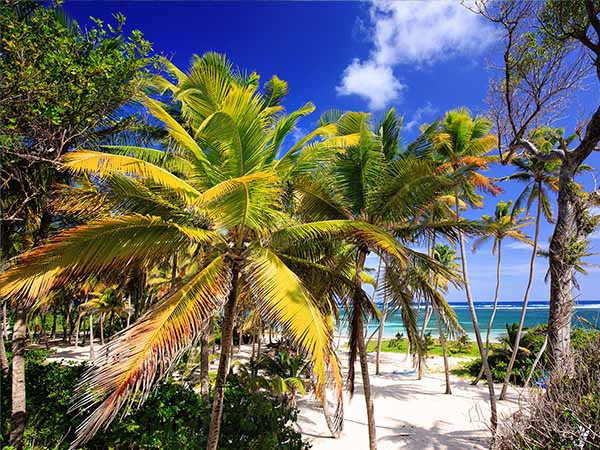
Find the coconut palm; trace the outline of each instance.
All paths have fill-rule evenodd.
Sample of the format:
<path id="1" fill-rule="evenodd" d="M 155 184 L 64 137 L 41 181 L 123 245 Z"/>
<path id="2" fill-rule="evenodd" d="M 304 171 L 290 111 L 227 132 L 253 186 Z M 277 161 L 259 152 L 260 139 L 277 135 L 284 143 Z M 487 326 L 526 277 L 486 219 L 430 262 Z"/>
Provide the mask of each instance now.
<path id="1" fill-rule="evenodd" d="M 95 408 L 77 429 L 76 448 L 113 420 L 134 394 L 145 400 L 153 385 L 164 376 L 212 316 L 223 310 L 222 341 L 207 448 L 217 449 L 234 322 L 240 295 L 251 297 L 265 320 L 274 323 L 306 353 L 314 373 L 317 394 L 321 393 L 328 373 L 332 373 L 340 387 L 341 380 L 331 340 L 331 321 L 324 316 L 320 304 L 286 260 L 287 252 L 311 242 L 347 239 L 402 260 L 406 251 L 388 234 L 372 224 L 347 219 L 300 224 L 282 210 L 285 181 L 299 173 L 305 173 L 326 155 L 357 139 L 351 135 L 338 136 L 336 124 L 324 124 L 281 154 L 282 140 L 293 130 L 298 118 L 311 112 L 315 107 L 309 104 L 288 115 L 282 114 L 280 104 L 288 85 L 273 77 L 259 93 L 257 76 L 238 74 L 224 57 L 212 53 L 196 58 L 189 74 L 168 65 L 178 84 L 160 78 L 157 83 L 172 92 L 173 99 L 180 103 L 181 121 L 170 115 L 160 102 L 147 97 L 143 101 L 149 112 L 166 127 L 172 145 L 166 150 L 132 147 L 110 147 L 103 152 L 80 150 L 67 154 L 63 168 L 80 175 L 93 177 L 100 187 L 98 201 L 113 201 L 112 214 L 60 233 L 46 244 L 19 257 L 12 268 L 2 274 L 0 296 L 16 296 L 30 303 L 63 284 L 97 274 L 136 267 L 151 267 L 180 251 L 189 251 L 198 257 L 198 269 L 186 282 L 172 291 L 111 342 L 109 351 L 101 353 L 85 374 L 79 386 L 75 408 Z M 316 267 L 308 256 L 289 258 L 297 266 Z M 347 281 L 337 275 L 338 284 Z"/>
<path id="2" fill-rule="evenodd" d="M 369 114 L 354 112 L 343 113 L 331 112 L 322 116 L 321 125 L 336 124 L 340 136 L 359 135 L 358 142 L 337 153 L 321 171 L 298 184 L 299 203 L 296 209 L 306 218 L 312 220 L 327 218 L 366 222 L 385 229 L 401 240 L 407 241 L 413 238 L 418 228 L 415 224 L 425 206 L 447 189 L 449 181 L 443 176 L 436 176 L 428 160 L 399 153 L 399 132 L 401 123 L 393 109 L 386 113 L 382 122 L 374 127 Z M 409 339 L 416 345 L 418 338 L 415 315 L 412 311 L 412 296 L 418 289 L 427 290 L 427 295 L 433 295 L 431 285 L 426 283 L 421 275 L 414 276 L 416 264 L 419 260 L 429 269 L 441 270 L 429 256 L 413 251 L 404 244 L 401 256 L 393 255 L 387 257 L 367 242 L 359 240 L 352 251 L 355 290 L 351 293 L 349 313 L 350 330 L 348 387 L 352 394 L 354 388 L 355 360 L 359 358 L 366 405 L 369 437 L 369 449 L 374 450 L 376 446 L 374 414 L 364 336 L 364 316 L 373 310 L 369 299 L 362 290 L 363 274 L 367 257 L 370 252 L 376 252 L 379 257 L 385 257 L 386 267 L 383 288 L 391 302 L 403 306 L 402 311 L 407 327 Z"/>
<path id="3" fill-rule="evenodd" d="M 439 173 L 450 173 L 463 176 L 464 181 L 460 186 L 455 188 L 455 207 L 456 221 L 460 220 L 460 199 L 473 206 L 481 206 L 481 197 L 476 191 L 481 190 L 495 194 L 501 192 L 491 179 L 479 172 L 485 170 L 494 158 L 486 155 L 498 144 L 496 138 L 490 133 L 491 123 L 485 118 L 478 116 L 473 118 L 467 109 L 458 109 L 447 112 L 444 118 L 439 124 L 431 139 L 433 147 L 435 160 L 440 162 L 438 169 Z M 497 426 L 497 416 L 493 380 L 487 360 L 472 296 L 469 281 L 463 231 L 458 228 L 458 239 L 465 292 L 472 321 L 473 328 L 482 360 L 490 397 L 491 419 L 491 428 L 494 433 Z"/>
<path id="4" fill-rule="evenodd" d="M 516 360 L 520 341 L 522 335 L 530 293 L 532 288 L 535 271 L 535 262 L 538 251 L 539 230 L 542 213 L 548 222 L 553 223 L 553 214 L 547 190 L 558 191 L 558 175 L 560 167 L 560 161 L 544 161 L 527 157 L 513 159 L 513 164 L 518 168 L 518 172 L 505 178 L 509 180 L 516 180 L 527 183 L 515 202 L 515 208 L 520 208 L 525 201 L 527 213 L 536 201 L 535 227 L 532 250 L 529 267 L 529 274 L 523 301 L 519 323 L 515 338 L 515 345 L 507 367 L 504 381 L 499 398 L 503 400 L 506 395 L 512 369 Z M 530 139 L 538 145 L 541 151 L 549 151 L 563 134 L 561 130 L 548 128 L 541 128 L 532 132 Z"/>
<path id="5" fill-rule="evenodd" d="M 443 326 L 443 317 L 442 312 L 438 305 L 434 304 L 434 311 L 436 318 L 440 343 L 442 350 L 442 354 L 444 362 L 444 368 L 446 388 L 445 394 L 451 395 L 452 391 L 450 382 L 449 369 L 446 344 L 446 338 Z M 459 267 L 455 260 L 456 251 L 446 244 L 436 244 L 433 249 L 433 257 L 442 266 L 453 272 L 457 272 Z M 447 293 L 450 280 L 442 274 L 438 273 L 434 275 L 434 285 L 436 289 L 440 289 Z"/>
<path id="6" fill-rule="evenodd" d="M 484 234 L 474 242 L 473 247 L 474 251 L 484 243 L 493 237 L 492 255 L 497 255 L 496 278 L 496 284 L 492 310 L 488 324 L 485 343 L 485 349 L 486 355 L 489 353 L 490 335 L 495 317 L 499 295 L 501 279 L 501 269 L 502 247 L 503 240 L 507 238 L 528 244 L 532 244 L 528 237 L 521 230 L 525 227 L 531 224 L 528 217 L 518 217 L 525 211 L 522 209 L 512 209 L 512 201 L 505 202 L 501 201 L 496 204 L 495 212 L 493 216 L 483 215 L 481 221 Z M 472 384 L 477 384 L 483 375 L 483 369 L 479 374 Z"/>

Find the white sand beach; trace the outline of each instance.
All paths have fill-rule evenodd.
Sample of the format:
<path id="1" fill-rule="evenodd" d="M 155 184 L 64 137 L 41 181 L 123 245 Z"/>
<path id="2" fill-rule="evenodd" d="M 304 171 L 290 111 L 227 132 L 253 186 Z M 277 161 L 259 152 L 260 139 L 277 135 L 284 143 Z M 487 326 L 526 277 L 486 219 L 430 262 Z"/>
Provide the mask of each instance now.
<path id="1" fill-rule="evenodd" d="M 489 436 L 489 407 L 487 386 L 483 383 L 473 387 L 468 380 L 452 376 L 453 395 L 445 395 L 445 385 L 441 357 L 430 358 L 427 363 L 428 371 L 422 380 L 417 380 L 417 375 L 394 375 L 393 371 L 407 371 L 411 369 L 410 362 L 405 359 L 405 355 L 396 353 L 381 353 L 381 375 L 375 375 L 374 364 L 375 354 L 371 352 L 369 356 L 371 371 L 371 380 L 377 428 L 378 450 L 402 449 L 419 450 L 443 450 L 486 449 Z M 345 421 L 343 433 L 339 439 L 331 438 L 321 409 L 315 400 L 306 398 L 299 402 L 301 410 L 298 426 L 315 450 L 357 450 L 368 449 L 368 434 L 359 363 L 356 363 L 356 393 L 351 400 L 346 396 L 344 407 Z M 498 403 L 500 418 L 509 415 L 518 407 L 519 392 L 514 388 L 510 390 L 509 400 Z M 452 366 L 458 364 L 462 358 L 450 358 Z"/>

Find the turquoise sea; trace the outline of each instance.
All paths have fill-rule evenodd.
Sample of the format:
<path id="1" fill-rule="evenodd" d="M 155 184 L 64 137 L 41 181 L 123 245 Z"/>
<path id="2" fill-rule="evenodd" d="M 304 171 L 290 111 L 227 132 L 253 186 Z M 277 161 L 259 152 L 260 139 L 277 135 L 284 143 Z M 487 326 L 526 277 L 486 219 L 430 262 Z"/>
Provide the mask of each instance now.
<path id="1" fill-rule="evenodd" d="M 518 323 L 520 317 L 522 301 L 507 301 L 499 303 L 490 337 L 495 340 L 505 333 L 505 324 Z M 574 326 L 580 325 L 584 326 L 579 319 L 583 318 L 592 323 L 600 325 L 600 301 L 577 301 L 573 321 Z M 525 327 L 532 327 L 541 324 L 547 323 L 549 315 L 548 302 L 538 301 L 529 301 L 525 323 Z M 459 323 L 470 337 L 474 339 L 471 319 L 467 303 L 462 302 L 449 303 L 455 310 Z M 399 332 L 406 335 L 399 312 L 393 315 L 386 320 L 384 331 L 384 336 L 389 338 L 395 336 Z M 484 335 L 492 310 L 493 302 L 475 302 L 478 321 Z M 433 316 L 428 324 L 427 331 L 431 332 L 432 336 L 437 336 L 437 325 Z M 369 324 L 369 335 L 377 330 L 378 325 L 377 320 L 371 320 Z M 423 311 L 421 308 L 421 317 Z"/>

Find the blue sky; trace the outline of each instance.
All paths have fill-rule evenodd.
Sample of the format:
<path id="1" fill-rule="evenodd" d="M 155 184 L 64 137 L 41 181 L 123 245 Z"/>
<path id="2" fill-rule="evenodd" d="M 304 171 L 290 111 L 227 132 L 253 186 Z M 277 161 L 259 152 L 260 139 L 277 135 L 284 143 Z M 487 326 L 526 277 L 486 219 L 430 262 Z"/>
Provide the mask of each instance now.
<path id="1" fill-rule="evenodd" d="M 84 2 L 66 1 L 65 11 L 83 26 L 89 23 L 89 15 L 109 21 L 113 12 L 122 12 L 127 18 L 127 29 L 139 28 L 158 52 L 170 57 L 180 68 L 186 68 L 192 55 L 210 51 L 225 52 L 237 66 L 258 72 L 266 81 L 273 73 L 289 82 L 290 92 L 285 106 L 292 110 L 311 100 L 317 105 L 317 111 L 302 122 L 299 131 L 311 130 L 321 112 L 331 108 L 346 110 L 371 110 L 376 116 L 383 108 L 392 106 L 405 117 L 404 140 L 408 142 L 417 135 L 419 124 L 437 119 L 448 109 L 465 106 L 477 113 L 484 113 L 489 74 L 486 63 L 498 56 L 499 35 L 493 27 L 458 4 L 438 2 L 297 2 Z M 530 250 L 507 242 L 504 253 L 502 300 L 512 301 L 521 299 L 525 290 Z M 492 299 L 495 280 L 495 260 L 488 246 L 468 255 L 473 292 L 476 299 L 482 301 Z M 597 87 L 592 84 L 592 89 L 575 97 L 569 108 L 562 113 L 560 125 L 572 128 L 583 112 L 589 112 L 600 100 Z M 466 213 L 473 218 L 492 212 L 496 201 L 516 198 L 522 185 L 504 183 L 505 193 L 496 198 L 487 197 L 484 208 Z M 600 300 L 600 284 L 596 268 L 586 277 L 581 277 L 581 299 Z M 532 300 L 548 299 L 548 288 L 543 279 L 548 264 L 538 257 Z M 546 247 L 552 229 L 550 225 L 542 224 L 540 243 Z M 489 175 L 502 176 L 511 172 L 509 167 L 492 167 Z M 463 292 L 450 292 L 449 301 L 464 300 Z M 592 250 L 600 250 L 600 233 L 592 242 Z M 600 168 L 600 157 L 595 155 L 589 162 Z M 589 186 L 593 179 L 589 176 L 583 181 Z M 589 262 L 600 263 L 600 258 L 592 257 Z"/>

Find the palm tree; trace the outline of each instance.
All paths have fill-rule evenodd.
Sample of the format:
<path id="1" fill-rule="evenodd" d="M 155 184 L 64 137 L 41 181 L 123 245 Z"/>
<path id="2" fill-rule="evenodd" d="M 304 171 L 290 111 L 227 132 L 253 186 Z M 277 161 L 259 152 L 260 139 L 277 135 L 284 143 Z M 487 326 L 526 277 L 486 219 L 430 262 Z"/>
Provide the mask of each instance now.
<path id="1" fill-rule="evenodd" d="M 321 126 L 335 123 L 341 136 L 359 135 L 358 142 L 337 153 L 324 168 L 308 180 L 304 180 L 298 187 L 301 200 L 297 209 L 309 219 L 342 219 L 369 223 L 388 230 L 397 238 L 406 241 L 414 237 L 416 227 L 414 221 L 419 218 L 424 205 L 436 198 L 448 185 L 445 177 L 436 176 L 429 161 L 399 153 L 399 134 L 401 123 L 393 109 L 388 111 L 380 124 L 374 127 L 369 114 L 354 112 L 343 113 L 331 112 L 322 117 Z M 403 317 L 410 323 L 407 327 L 410 340 L 416 343 L 418 335 L 409 297 L 413 291 L 408 289 L 404 281 L 422 282 L 421 278 L 407 275 L 406 266 L 414 267 L 419 260 L 429 269 L 440 270 L 439 266 L 429 257 L 403 246 L 402 255 L 386 255 L 365 240 L 359 240 L 352 251 L 355 288 L 350 297 L 349 319 L 350 327 L 348 388 L 352 394 L 354 387 L 354 367 L 357 355 L 360 363 L 367 414 L 370 450 L 376 449 L 376 432 L 364 335 L 363 317 L 372 310 L 371 301 L 362 290 L 363 273 L 367 256 L 372 251 L 385 258 L 386 264 L 384 289 L 389 298 L 398 304 L 404 304 Z M 419 287 L 431 291 L 431 286 L 422 283 Z"/>
<path id="2" fill-rule="evenodd" d="M 460 174 L 464 179 L 464 183 L 455 189 L 455 208 L 456 220 L 460 221 L 460 207 L 459 198 L 472 205 L 481 206 L 481 197 L 476 194 L 476 189 L 482 190 L 495 194 L 501 192 L 489 178 L 478 172 L 487 168 L 494 158 L 486 155 L 498 144 L 496 138 L 490 133 L 491 123 L 486 119 L 479 116 L 473 118 L 467 109 L 458 109 L 446 113 L 432 139 L 435 156 L 442 162 L 437 169 L 441 172 Z M 493 381 L 482 340 L 469 282 L 463 231 L 458 228 L 458 237 L 464 286 L 474 332 L 482 360 L 489 391 L 491 414 L 491 428 L 494 433 L 497 427 L 497 415 Z"/>
<path id="3" fill-rule="evenodd" d="M 497 254 L 496 283 L 492 310 L 488 324 L 485 343 L 485 351 L 487 356 L 489 352 L 489 341 L 491 331 L 495 317 L 499 295 L 501 279 L 501 269 L 502 247 L 503 239 L 508 238 L 521 242 L 532 244 L 528 237 L 520 230 L 524 227 L 530 225 L 529 218 L 518 218 L 523 213 L 524 209 L 512 209 L 512 201 L 507 202 L 499 201 L 496 206 L 494 216 L 483 215 L 481 220 L 484 234 L 473 243 L 473 250 L 475 250 L 486 241 L 493 237 L 492 255 Z M 483 375 L 483 366 L 480 372 L 472 384 L 476 385 Z"/>
<path id="4" fill-rule="evenodd" d="M 525 182 L 526 186 L 515 202 L 515 208 L 519 208 L 526 200 L 528 214 L 533 203 L 537 202 L 535 218 L 535 227 L 532 251 L 530 259 L 529 274 L 523 301 L 520 318 L 512 354 L 507 367 L 504 381 L 500 395 L 500 400 L 505 399 L 513 367 L 516 360 L 525 320 L 527 308 L 535 271 L 535 262 L 538 251 L 539 230 L 542 213 L 548 222 L 552 223 L 554 219 L 549 197 L 546 188 L 554 191 L 558 191 L 558 175 L 560 167 L 560 160 L 544 161 L 527 157 L 513 159 L 513 164 L 518 168 L 518 172 L 507 177 L 505 179 Z M 561 129 L 541 128 L 532 132 L 530 139 L 538 145 L 541 151 L 549 151 L 562 135 Z"/>
<path id="5" fill-rule="evenodd" d="M 443 317 L 439 307 L 436 304 L 433 309 L 435 314 L 444 363 L 444 367 L 446 387 L 445 394 L 451 395 L 452 393 L 450 381 L 448 360 L 447 356 L 446 341 L 443 325 Z M 455 260 L 456 251 L 446 244 L 436 244 L 433 249 L 433 257 L 441 265 L 453 272 L 457 272 L 459 267 Z M 450 280 L 441 274 L 435 274 L 434 284 L 436 289 L 442 289 L 445 293 L 448 289 Z"/>
<path id="6" fill-rule="evenodd" d="M 0 276 L 0 296 L 17 297 L 32 302 L 65 283 L 84 279 L 91 273 L 102 274 L 138 267 L 151 267 L 180 251 L 190 251 L 198 258 L 198 270 L 111 341 L 109 351 L 101 353 L 86 372 L 78 388 L 75 408 L 96 407 L 79 427 L 73 447 L 78 447 L 111 421 L 134 394 L 144 400 L 154 384 L 167 374 L 173 363 L 203 329 L 205 323 L 223 308 L 222 339 L 207 449 L 217 449 L 233 329 L 240 296 L 252 297 L 265 321 L 280 325 L 281 331 L 306 353 L 315 375 L 317 395 L 321 393 L 330 373 L 341 387 L 341 379 L 331 340 L 331 326 L 316 298 L 291 265 L 315 268 L 309 256 L 288 258 L 287 253 L 311 241 L 354 240 L 397 258 L 402 258 L 405 250 L 388 234 L 373 225 L 353 220 L 320 221 L 302 224 L 282 211 L 286 181 L 299 173 L 306 173 L 328 154 L 343 147 L 353 136 L 336 137 L 338 130 L 334 124 L 321 126 L 279 156 L 282 143 L 299 118 L 315 109 L 311 103 L 288 115 L 282 114 L 280 103 L 287 90 L 287 84 L 275 77 L 265 84 L 262 94 L 258 89 L 258 75 L 237 73 L 224 56 L 209 53 L 195 59 L 189 75 L 166 63 L 178 81 L 176 85 L 163 78 L 157 81 L 180 103 L 181 118 L 178 122 L 159 102 L 148 97 L 143 100 L 149 112 L 166 127 L 172 145 L 166 150 L 135 147 L 107 147 L 104 152 L 80 150 L 67 154 L 63 168 L 84 176 L 94 176 L 100 186 L 97 202 L 111 203 L 107 210 L 113 212 L 89 223 L 63 231 L 46 244 L 16 258 L 14 266 Z M 338 283 L 351 282 L 337 275 Z"/>

